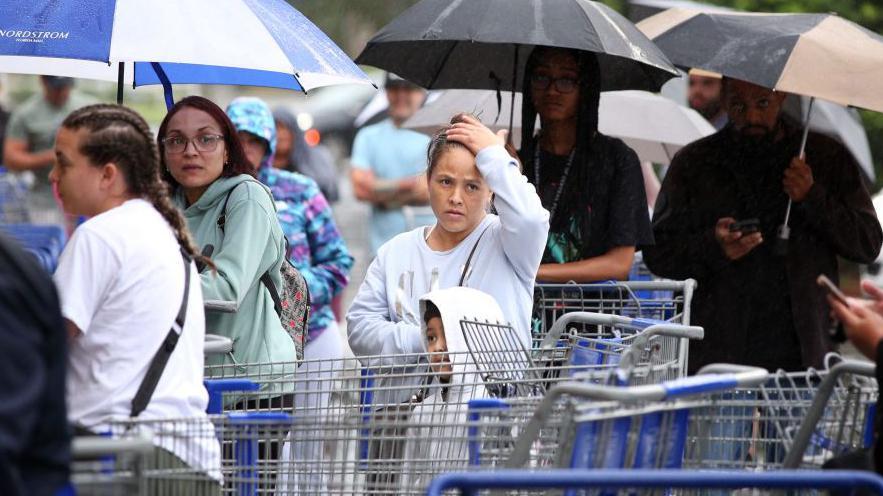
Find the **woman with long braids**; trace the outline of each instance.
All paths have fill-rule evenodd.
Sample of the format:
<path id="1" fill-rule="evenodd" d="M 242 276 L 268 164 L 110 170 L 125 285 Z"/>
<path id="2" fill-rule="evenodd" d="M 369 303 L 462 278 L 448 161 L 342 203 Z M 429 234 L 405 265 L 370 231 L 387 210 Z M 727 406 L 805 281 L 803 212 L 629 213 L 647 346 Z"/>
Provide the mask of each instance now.
<path id="1" fill-rule="evenodd" d="M 537 278 L 541 282 L 585 282 L 627 278 L 637 249 L 653 242 L 640 163 L 635 152 L 621 141 L 598 133 L 598 115 L 601 74 L 596 56 L 590 52 L 560 48 L 536 47 L 529 57 L 523 83 L 524 101 L 522 108 L 522 147 L 520 154 L 529 181 L 536 186 L 544 206 L 550 213 L 550 233 Z M 538 114 L 542 129 L 535 135 L 534 124 Z"/>
<path id="2" fill-rule="evenodd" d="M 160 179 L 158 151 L 149 127 L 136 112 L 118 105 L 93 105 L 76 110 L 65 119 L 56 136 L 56 162 L 50 174 L 68 213 L 90 218 L 77 228 L 62 254 L 54 278 L 59 292 L 70 342 L 67 385 L 68 417 L 77 429 L 97 433 L 113 430 L 112 422 L 134 417 L 145 420 L 176 418 L 202 419 L 211 430 L 204 413 L 209 398 L 202 384 L 205 324 L 202 293 L 194 259 L 200 259 L 186 228 L 184 219 L 169 199 L 165 183 Z M 211 436 L 182 439 L 157 433 L 151 468 L 178 469 L 188 473 L 189 494 L 220 494 L 219 445 Z M 145 402 L 134 401 L 154 356 L 174 331 L 179 337 L 156 386 Z"/>

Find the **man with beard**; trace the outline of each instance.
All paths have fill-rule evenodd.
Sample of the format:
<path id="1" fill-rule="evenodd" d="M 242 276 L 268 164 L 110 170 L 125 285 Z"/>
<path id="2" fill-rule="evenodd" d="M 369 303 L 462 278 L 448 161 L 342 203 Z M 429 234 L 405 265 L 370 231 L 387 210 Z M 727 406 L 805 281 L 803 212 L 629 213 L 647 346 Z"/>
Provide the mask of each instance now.
<path id="1" fill-rule="evenodd" d="M 720 130 L 728 123 L 727 113 L 722 104 L 721 97 L 723 83 L 720 75 L 696 69 L 691 69 L 689 76 L 688 99 L 689 106 L 701 114 L 715 129 Z"/>
<path id="2" fill-rule="evenodd" d="M 824 292 L 814 282 L 819 273 L 837 281 L 838 256 L 860 263 L 872 263 L 880 250 L 883 233 L 853 158 L 839 143 L 821 135 L 809 133 L 805 161 L 798 157 L 803 129 L 781 117 L 781 106 L 787 95 L 742 81 L 724 79 L 724 100 L 731 121 L 723 130 L 683 148 L 673 160 L 656 205 L 653 223 L 656 246 L 644 248 L 644 260 L 655 274 L 674 279 L 697 278 L 699 285 L 693 300 L 693 324 L 705 326 L 705 340 L 691 344 L 689 367 L 692 372 L 708 363 L 725 362 L 793 370 L 822 365 L 824 354 L 835 347 L 828 332 L 831 322 Z M 790 239 L 785 253 L 775 249 L 778 226 L 782 223 L 789 196 L 793 201 Z M 758 219 L 757 232 L 731 230 L 737 220 Z"/>

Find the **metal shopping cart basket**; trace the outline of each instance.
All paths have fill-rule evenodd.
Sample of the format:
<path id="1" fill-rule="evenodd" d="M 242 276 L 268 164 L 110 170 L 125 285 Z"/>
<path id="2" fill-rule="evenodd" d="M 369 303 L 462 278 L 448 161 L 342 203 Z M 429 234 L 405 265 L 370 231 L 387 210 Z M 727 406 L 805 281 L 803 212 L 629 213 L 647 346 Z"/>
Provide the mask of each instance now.
<path id="1" fill-rule="evenodd" d="M 693 279 L 685 281 L 637 281 L 584 284 L 536 284 L 534 294 L 534 305 L 532 319 L 532 330 L 535 346 L 544 341 L 551 331 L 553 324 L 566 314 L 576 312 L 585 312 L 611 314 L 634 318 L 690 325 L 690 308 L 696 283 Z M 570 330 L 575 334 L 595 337 L 591 328 L 575 325 Z M 682 362 L 686 364 L 687 354 L 687 347 L 685 341 L 681 353 L 683 357 Z M 687 369 L 682 369 L 681 374 L 685 374 Z"/>
<path id="2" fill-rule="evenodd" d="M 234 413 L 196 418 L 130 419 L 111 422 L 101 437 L 76 438 L 74 453 L 79 460 L 73 466 L 73 481 L 78 494 L 102 496 L 142 495 L 161 496 L 169 495 L 206 496 L 224 495 L 249 496 L 260 494 L 275 494 L 280 472 L 277 459 L 269 455 L 270 439 L 282 443 L 294 422 L 292 416 L 284 413 L 253 412 L 244 414 Z"/>
<path id="3" fill-rule="evenodd" d="M 487 457 L 507 467 L 745 469 L 818 468 L 829 456 L 869 445 L 871 438 L 872 406 L 876 400 L 876 388 L 865 375 L 868 363 L 844 361 L 825 370 L 767 375 L 764 370 L 720 365 L 705 367 L 702 372 L 708 374 L 660 384 L 621 388 L 589 383 L 571 382 L 560 384 L 550 391 L 535 408 L 531 419 L 524 427 L 510 453 Z M 498 413 L 513 407 L 501 402 Z M 741 371 L 733 378 L 727 378 L 731 371 Z"/>

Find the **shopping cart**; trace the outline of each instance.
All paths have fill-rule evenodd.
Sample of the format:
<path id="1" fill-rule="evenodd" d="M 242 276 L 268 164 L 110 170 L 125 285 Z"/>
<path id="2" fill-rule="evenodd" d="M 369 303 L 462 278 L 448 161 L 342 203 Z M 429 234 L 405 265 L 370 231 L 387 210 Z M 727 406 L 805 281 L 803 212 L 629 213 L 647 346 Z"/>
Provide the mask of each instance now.
<path id="1" fill-rule="evenodd" d="M 154 449 L 152 439 L 146 436 L 138 437 L 134 436 L 124 439 L 96 436 L 81 436 L 73 439 L 71 449 L 72 460 L 71 467 L 71 482 L 77 490 L 77 494 L 111 496 L 131 494 L 143 494 L 147 491 L 143 475 L 146 469 L 146 459 Z"/>
<path id="2" fill-rule="evenodd" d="M 0 230 L 20 243 L 24 249 L 33 255 L 44 269 L 50 272 L 54 272 L 65 243 L 66 237 L 64 231 L 61 227 L 52 225 L 12 224 L 0 224 Z"/>
<path id="3" fill-rule="evenodd" d="M 640 373 L 616 375 L 627 380 L 647 380 L 654 377 L 654 369 L 661 339 L 700 338 L 701 328 L 649 322 L 617 316 L 585 313 L 568 318 L 600 328 L 617 327 L 626 338 L 614 345 L 599 339 L 596 347 L 582 343 L 579 353 L 596 353 L 602 360 L 572 360 L 566 355 L 569 338 L 560 335 L 551 349 L 525 349 L 510 326 L 467 319 L 460 320 L 467 347 L 465 351 L 442 353 L 454 367 L 447 375 L 429 367 L 434 354 L 364 357 L 360 360 L 306 361 L 300 365 L 328 374 L 295 375 L 293 421 L 279 473 L 284 486 L 308 493 L 339 494 L 416 494 L 429 482 L 428 476 L 468 466 L 470 435 L 486 435 L 490 429 L 474 430 L 486 417 L 479 414 L 484 399 L 511 402 L 540 398 L 555 383 L 576 378 L 607 382 L 613 370 L 627 366 Z M 209 367 L 211 375 L 224 379 L 207 380 L 216 412 L 237 410 L 263 395 L 257 384 L 275 377 L 249 374 L 246 368 L 234 366 Z M 410 440 L 441 439 L 443 446 L 434 450 L 431 457 L 421 454 Z M 525 414 L 518 419 L 523 423 L 531 417 Z M 330 398 L 325 403 L 317 400 L 324 396 Z M 513 437 L 509 428 L 505 439 Z"/>
<path id="4" fill-rule="evenodd" d="M 542 341 L 554 323 L 565 314 L 573 312 L 588 312 L 612 314 L 635 318 L 642 318 L 690 325 L 690 308 L 697 281 L 689 279 L 685 281 L 649 281 L 606 282 L 587 284 L 536 284 L 534 292 L 534 304 L 532 320 L 532 330 L 534 338 L 537 342 Z"/>
<path id="5" fill-rule="evenodd" d="M 284 413 L 263 413 L 229 414 L 195 418 L 141 419 L 120 420 L 106 425 L 101 436 L 75 438 L 74 453 L 77 461 L 73 466 L 73 481 L 78 494 L 107 496 L 138 495 L 160 496 L 165 495 L 209 496 L 222 495 L 251 496 L 259 494 L 274 494 L 280 468 L 267 454 L 271 439 L 283 442 L 294 418 Z"/>
<path id="6" fill-rule="evenodd" d="M 21 181 L 17 175 L 9 171 L 4 167 L 0 166 L 0 225 L 5 224 L 12 224 L 27 223 L 31 221 L 27 207 L 27 186 Z"/>
<path id="7" fill-rule="evenodd" d="M 484 407 L 485 425 L 493 425 L 499 416 L 512 416 L 511 410 L 520 408 L 523 414 L 533 411 L 507 454 L 497 449 L 478 457 L 491 465 L 508 467 L 613 468 L 778 469 L 799 466 L 817 469 L 829 456 L 868 446 L 871 439 L 872 406 L 876 400 L 876 385 L 866 376 L 867 363 L 842 362 L 826 370 L 793 374 L 779 373 L 769 377 L 764 370 L 720 365 L 706 367 L 700 373 L 709 374 L 660 384 L 624 388 L 579 382 L 560 383 L 534 407 L 501 403 L 496 410 Z M 726 377 L 732 371 L 740 371 L 733 380 Z"/>
<path id="8" fill-rule="evenodd" d="M 703 338 L 702 328 L 657 321 L 586 312 L 578 312 L 563 316 L 537 348 L 526 349 L 511 326 L 465 318 L 459 321 L 468 346 L 465 351 L 436 353 L 456 362 L 473 364 L 473 368 L 457 373 L 463 377 L 461 382 L 480 383 L 496 398 L 541 395 L 551 384 L 577 376 L 606 383 L 615 370 L 618 382 L 631 384 L 655 382 L 680 376 L 682 368 L 681 340 Z M 295 399 L 330 394 L 335 401 L 327 405 L 316 405 L 311 401 L 295 402 L 313 406 L 294 407 L 293 414 L 309 414 L 315 405 L 324 409 L 337 407 L 392 406 L 408 401 L 421 389 L 438 382 L 438 376 L 428 368 L 434 354 L 427 353 L 367 356 L 332 360 L 307 360 L 300 362 L 241 363 L 206 366 L 207 383 L 211 385 L 247 384 L 248 391 L 238 391 L 232 386 L 223 386 L 225 410 L 241 410 L 242 403 L 254 403 L 268 395 L 264 392 L 266 384 L 287 383 L 293 390 Z M 294 377 L 279 377 L 277 370 L 296 366 Z M 570 326 L 577 324 L 593 330 L 580 335 L 570 332 Z M 307 378 L 303 372 L 308 370 L 318 372 Z"/>
<path id="9" fill-rule="evenodd" d="M 679 470 L 556 470 L 540 472 L 521 470 L 509 470 L 489 473 L 449 473 L 441 476 L 433 481 L 425 494 L 429 496 L 441 496 L 455 490 L 465 496 L 477 495 L 492 490 L 494 494 L 548 494 L 553 490 L 577 490 L 589 494 L 616 494 L 609 491 L 618 489 L 621 494 L 638 494 L 636 489 L 646 489 L 640 494 L 671 494 L 671 489 L 679 489 L 678 494 L 692 494 L 684 490 L 702 491 L 711 489 L 735 491 L 757 489 L 785 491 L 789 494 L 818 494 L 819 489 L 850 491 L 859 489 L 866 490 L 873 494 L 883 495 L 883 478 L 873 473 L 854 471 L 799 471 L 757 472 L 712 471 L 706 472 Z"/>

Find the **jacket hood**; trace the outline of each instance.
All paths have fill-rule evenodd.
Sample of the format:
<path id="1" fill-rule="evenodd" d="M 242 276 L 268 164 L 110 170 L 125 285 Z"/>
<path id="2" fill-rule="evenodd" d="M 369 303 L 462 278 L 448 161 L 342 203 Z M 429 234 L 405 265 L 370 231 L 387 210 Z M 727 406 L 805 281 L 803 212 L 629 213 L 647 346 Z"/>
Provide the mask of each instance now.
<path id="1" fill-rule="evenodd" d="M 267 152 L 261 161 L 260 168 L 271 167 L 276 148 L 276 128 L 273 115 L 269 107 L 263 100 L 253 97 L 240 97 L 235 99 L 228 105 L 226 112 L 238 131 L 245 131 L 264 139 L 267 143 Z"/>
<path id="2" fill-rule="evenodd" d="M 453 371 L 448 394 L 448 402 L 465 401 L 476 397 L 487 396 L 481 377 L 481 371 L 475 362 L 475 356 L 487 359 L 484 354 L 504 348 L 504 343 L 498 343 L 493 339 L 476 339 L 475 330 L 464 333 L 461 320 L 495 323 L 505 323 L 503 313 L 494 298 L 483 292 L 467 287 L 455 287 L 426 293 L 420 300 L 420 312 L 421 330 L 424 349 L 428 349 L 425 320 L 426 302 L 432 302 L 439 310 L 444 328 L 445 338 Z"/>

